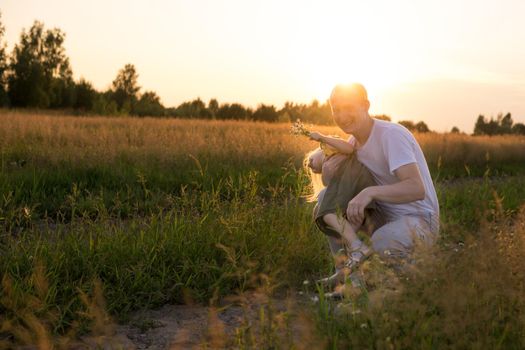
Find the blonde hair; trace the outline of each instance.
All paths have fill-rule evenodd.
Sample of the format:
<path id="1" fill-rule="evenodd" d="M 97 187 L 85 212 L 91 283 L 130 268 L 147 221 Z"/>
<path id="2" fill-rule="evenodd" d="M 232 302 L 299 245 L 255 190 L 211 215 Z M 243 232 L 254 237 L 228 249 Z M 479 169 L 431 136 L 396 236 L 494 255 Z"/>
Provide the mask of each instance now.
<path id="1" fill-rule="evenodd" d="M 307 202 L 313 202 L 317 201 L 317 198 L 319 194 L 325 187 L 322 181 L 322 173 L 316 173 L 309 167 L 309 163 L 310 157 L 317 153 L 322 153 L 324 158 L 324 151 L 319 147 L 311 151 L 306 154 L 303 160 L 303 166 L 307 173 L 309 177 L 313 190 L 313 192 L 305 195 Z"/>

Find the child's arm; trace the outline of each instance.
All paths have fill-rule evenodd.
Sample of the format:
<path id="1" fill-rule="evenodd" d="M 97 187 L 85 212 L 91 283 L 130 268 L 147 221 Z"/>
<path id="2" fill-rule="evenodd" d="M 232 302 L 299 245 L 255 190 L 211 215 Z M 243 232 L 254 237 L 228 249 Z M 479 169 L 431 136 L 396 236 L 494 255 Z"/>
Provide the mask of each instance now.
<path id="1" fill-rule="evenodd" d="M 316 132 L 311 132 L 309 136 L 310 139 L 324 143 L 336 149 L 339 153 L 346 154 L 352 154 L 354 151 L 354 146 L 349 143 L 349 142 L 342 139 L 324 135 L 320 133 Z"/>

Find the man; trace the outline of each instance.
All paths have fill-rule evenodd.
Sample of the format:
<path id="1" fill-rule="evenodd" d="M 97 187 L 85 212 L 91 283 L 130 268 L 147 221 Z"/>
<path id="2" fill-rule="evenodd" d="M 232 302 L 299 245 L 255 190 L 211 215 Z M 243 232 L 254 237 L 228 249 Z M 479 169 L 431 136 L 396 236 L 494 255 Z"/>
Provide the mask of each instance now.
<path id="1" fill-rule="evenodd" d="M 371 173 L 377 185 L 365 188 L 350 201 L 346 210 L 347 220 L 358 227 L 363 223 L 366 206 L 373 201 L 377 204 L 376 223 L 371 236 L 372 248 L 381 256 L 385 258 L 403 259 L 408 257 L 418 241 L 428 244 L 433 244 L 437 238 L 439 227 L 439 206 L 435 190 L 423 152 L 412 134 L 404 127 L 398 124 L 372 118 L 369 114 L 370 105 L 365 88 L 360 84 L 338 85 L 333 89 L 330 100 L 334 121 L 346 133 L 352 135 L 347 141 L 323 135 L 316 132 L 311 133 L 310 138 L 332 146 L 342 153 L 354 153 L 357 158 Z M 329 237 L 330 247 L 333 253 L 340 249 L 338 241 Z"/>

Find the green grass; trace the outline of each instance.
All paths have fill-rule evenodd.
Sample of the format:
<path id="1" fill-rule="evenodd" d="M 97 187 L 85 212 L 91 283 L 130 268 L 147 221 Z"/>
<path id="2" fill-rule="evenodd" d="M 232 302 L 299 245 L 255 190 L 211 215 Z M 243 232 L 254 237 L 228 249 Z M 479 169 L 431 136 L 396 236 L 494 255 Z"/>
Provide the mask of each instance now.
<path id="1" fill-rule="evenodd" d="M 328 272 L 331 266 L 325 240 L 311 222 L 311 206 L 290 190 L 287 197 L 281 192 L 278 199 L 260 197 L 255 175 L 237 181 L 227 181 L 213 192 L 192 190 L 174 198 L 170 209 L 146 216 L 123 220 L 105 219 L 80 219 L 71 223 L 54 225 L 49 229 L 29 223 L 27 229 L 16 235 L 3 235 L 2 244 L 1 271 L 13 280 L 21 295 L 37 293 L 32 276 L 35 265 L 42 264 L 49 285 L 42 308 L 54 310 L 59 316 L 54 325 L 55 331 L 63 332 L 73 325 L 84 306 L 80 299 L 79 290 L 92 294 L 94 280 L 99 278 L 103 283 L 108 312 L 123 318 L 132 310 L 155 307 L 167 303 L 181 303 L 190 300 L 204 302 L 216 294 L 227 295 L 249 287 L 251 278 L 261 273 L 278 277 L 286 283 L 281 287 L 299 288 L 302 280 Z M 445 242 L 465 241 L 467 235 L 479 228 L 486 210 L 497 207 L 493 189 L 504 195 L 501 204 L 508 215 L 515 212 L 525 193 L 524 178 L 516 177 L 501 181 L 481 180 L 449 185 L 438 186 L 442 208 L 443 225 L 442 234 Z"/>
<path id="2" fill-rule="evenodd" d="M 237 164 L 226 159 L 210 157 L 200 162 L 190 158 L 177 160 L 172 164 L 161 166 L 154 163 L 142 165 L 121 163 L 91 166 L 86 166 L 65 162 L 57 166 L 39 167 L 29 164 L 0 173 L 0 225 L 7 231 L 25 224 L 24 208 L 28 208 L 32 221 L 47 220 L 61 223 L 68 222 L 75 217 L 80 218 L 100 219 L 105 218 L 125 219 L 140 216 L 152 215 L 170 205 L 174 197 L 179 196 L 182 188 L 204 192 L 219 191 L 221 197 L 226 199 L 229 195 L 227 187 L 222 185 L 226 180 L 237 183 L 251 173 L 256 173 L 257 194 L 263 198 L 270 198 L 277 193 L 282 199 L 288 191 L 298 191 L 308 182 L 298 170 L 301 165 L 300 159 L 278 157 L 274 159 L 254 159 L 246 164 Z M 447 183 L 462 179 L 461 183 L 467 183 L 474 178 L 519 176 L 519 172 L 524 170 L 517 165 L 500 166 L 497 170 L 483 166 L 473 168 L 468 174 L 463 167 L 436 170 L 435 175 L 437 183 Z"/>
<path id="3" fill-rule="evenodd" d="M 289 147 L 275 146 L 283 152 L 235 151 L 231 154 L 216 150 L 199 149 L 191 155 L 183 152 L 168 154 L 122 152 L 113 158 L 78 160 L 70 145 L 59 155 L 23 143 L 3 144 L 0 177 L 0 271 L 2 275 L 2 295 L 0 307 L 0 346 L 16 338 L 21 343 L 30 343 L 36 338 L 15 331 L 34 333 L 40 325 L 53 335 L 64 335 L 69 331 L 84 332 L 105 317 L 101 310 L 124 322 L 133 310 L 159 306 L 168 303 L 207 302 L 212 299 L 253 288 L 266 279 L 278 281 L 277 290 L 302 289 L 302 281 L 329 273 L 332 265 L 325 239 L 311 221 L 312 203 L 306 203 L 302 197 L 309 183 L 301 167 L 302 152 L 292 139 Z M 413 274 L 409 281 L 400 281 L 403 293 L 384 298 L 390 302 L 378 309 L 359 306 L 360 313 L 338 315 L 331 303 L 322 303 L 309 317 L 316 320 L 315 327 L 323 348 L 427 348 L 468 347 L 469 342 L 480 348 L 484 341 L 491 348 L 517 348 L 523 344 L 521 320 L 511 323 L 524 300 L 515 293 L 523 290 L 523 286 L 502 262 L 492 259 L 504 246 L 489 239 L 509 230 L 497 225 L 506 220 L 516 220 L 525 195 L 524 165 L 518 161 L 475 158 L 471 153 L 468 166 L 455 159 L 438 163 L 434 154 L 429 161 L 441 206 L 441 237 L 437 259 L 422 264 L 422 272 Z M 480 238 L 479 247 L 458 255 L 449 253 L 460 242 L 468 246 Z M 375 297 L 364 294 L 355 305 L 366 305 Z M 377 263 L 372 271 L 378 276 L 389 271 Z M 271 331 L 265 344 L 277 344 Z M 458 311 L 446 303 L 456 297 Z M 478 258 L 491 264 L 471 264 Z M 97 293 L 97 280 L 104 300 Z M 32 322 L 32 315 L 42 322 Z"/>

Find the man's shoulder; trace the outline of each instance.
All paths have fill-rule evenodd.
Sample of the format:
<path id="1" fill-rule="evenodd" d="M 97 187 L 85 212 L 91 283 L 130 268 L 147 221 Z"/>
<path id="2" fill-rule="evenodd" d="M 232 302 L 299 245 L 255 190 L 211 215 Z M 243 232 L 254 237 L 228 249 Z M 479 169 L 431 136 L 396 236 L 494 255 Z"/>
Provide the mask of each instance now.
<path id="1" fill-rule="evenodd" d="M 396 130 L 409 131 L 403 125 L 393 122 L 389 121 L 376 119 L 374 122 L 379 129 Z"/>
<path id="2" fill-rule="evenodd" d="M 407 128 L 400 124 L 388 121 L 380 120 L 375 120 L 376 126 L 378 130 L 382 137 L 390 137 L 403 136 L 413 138 L 413 135 Z"/>

